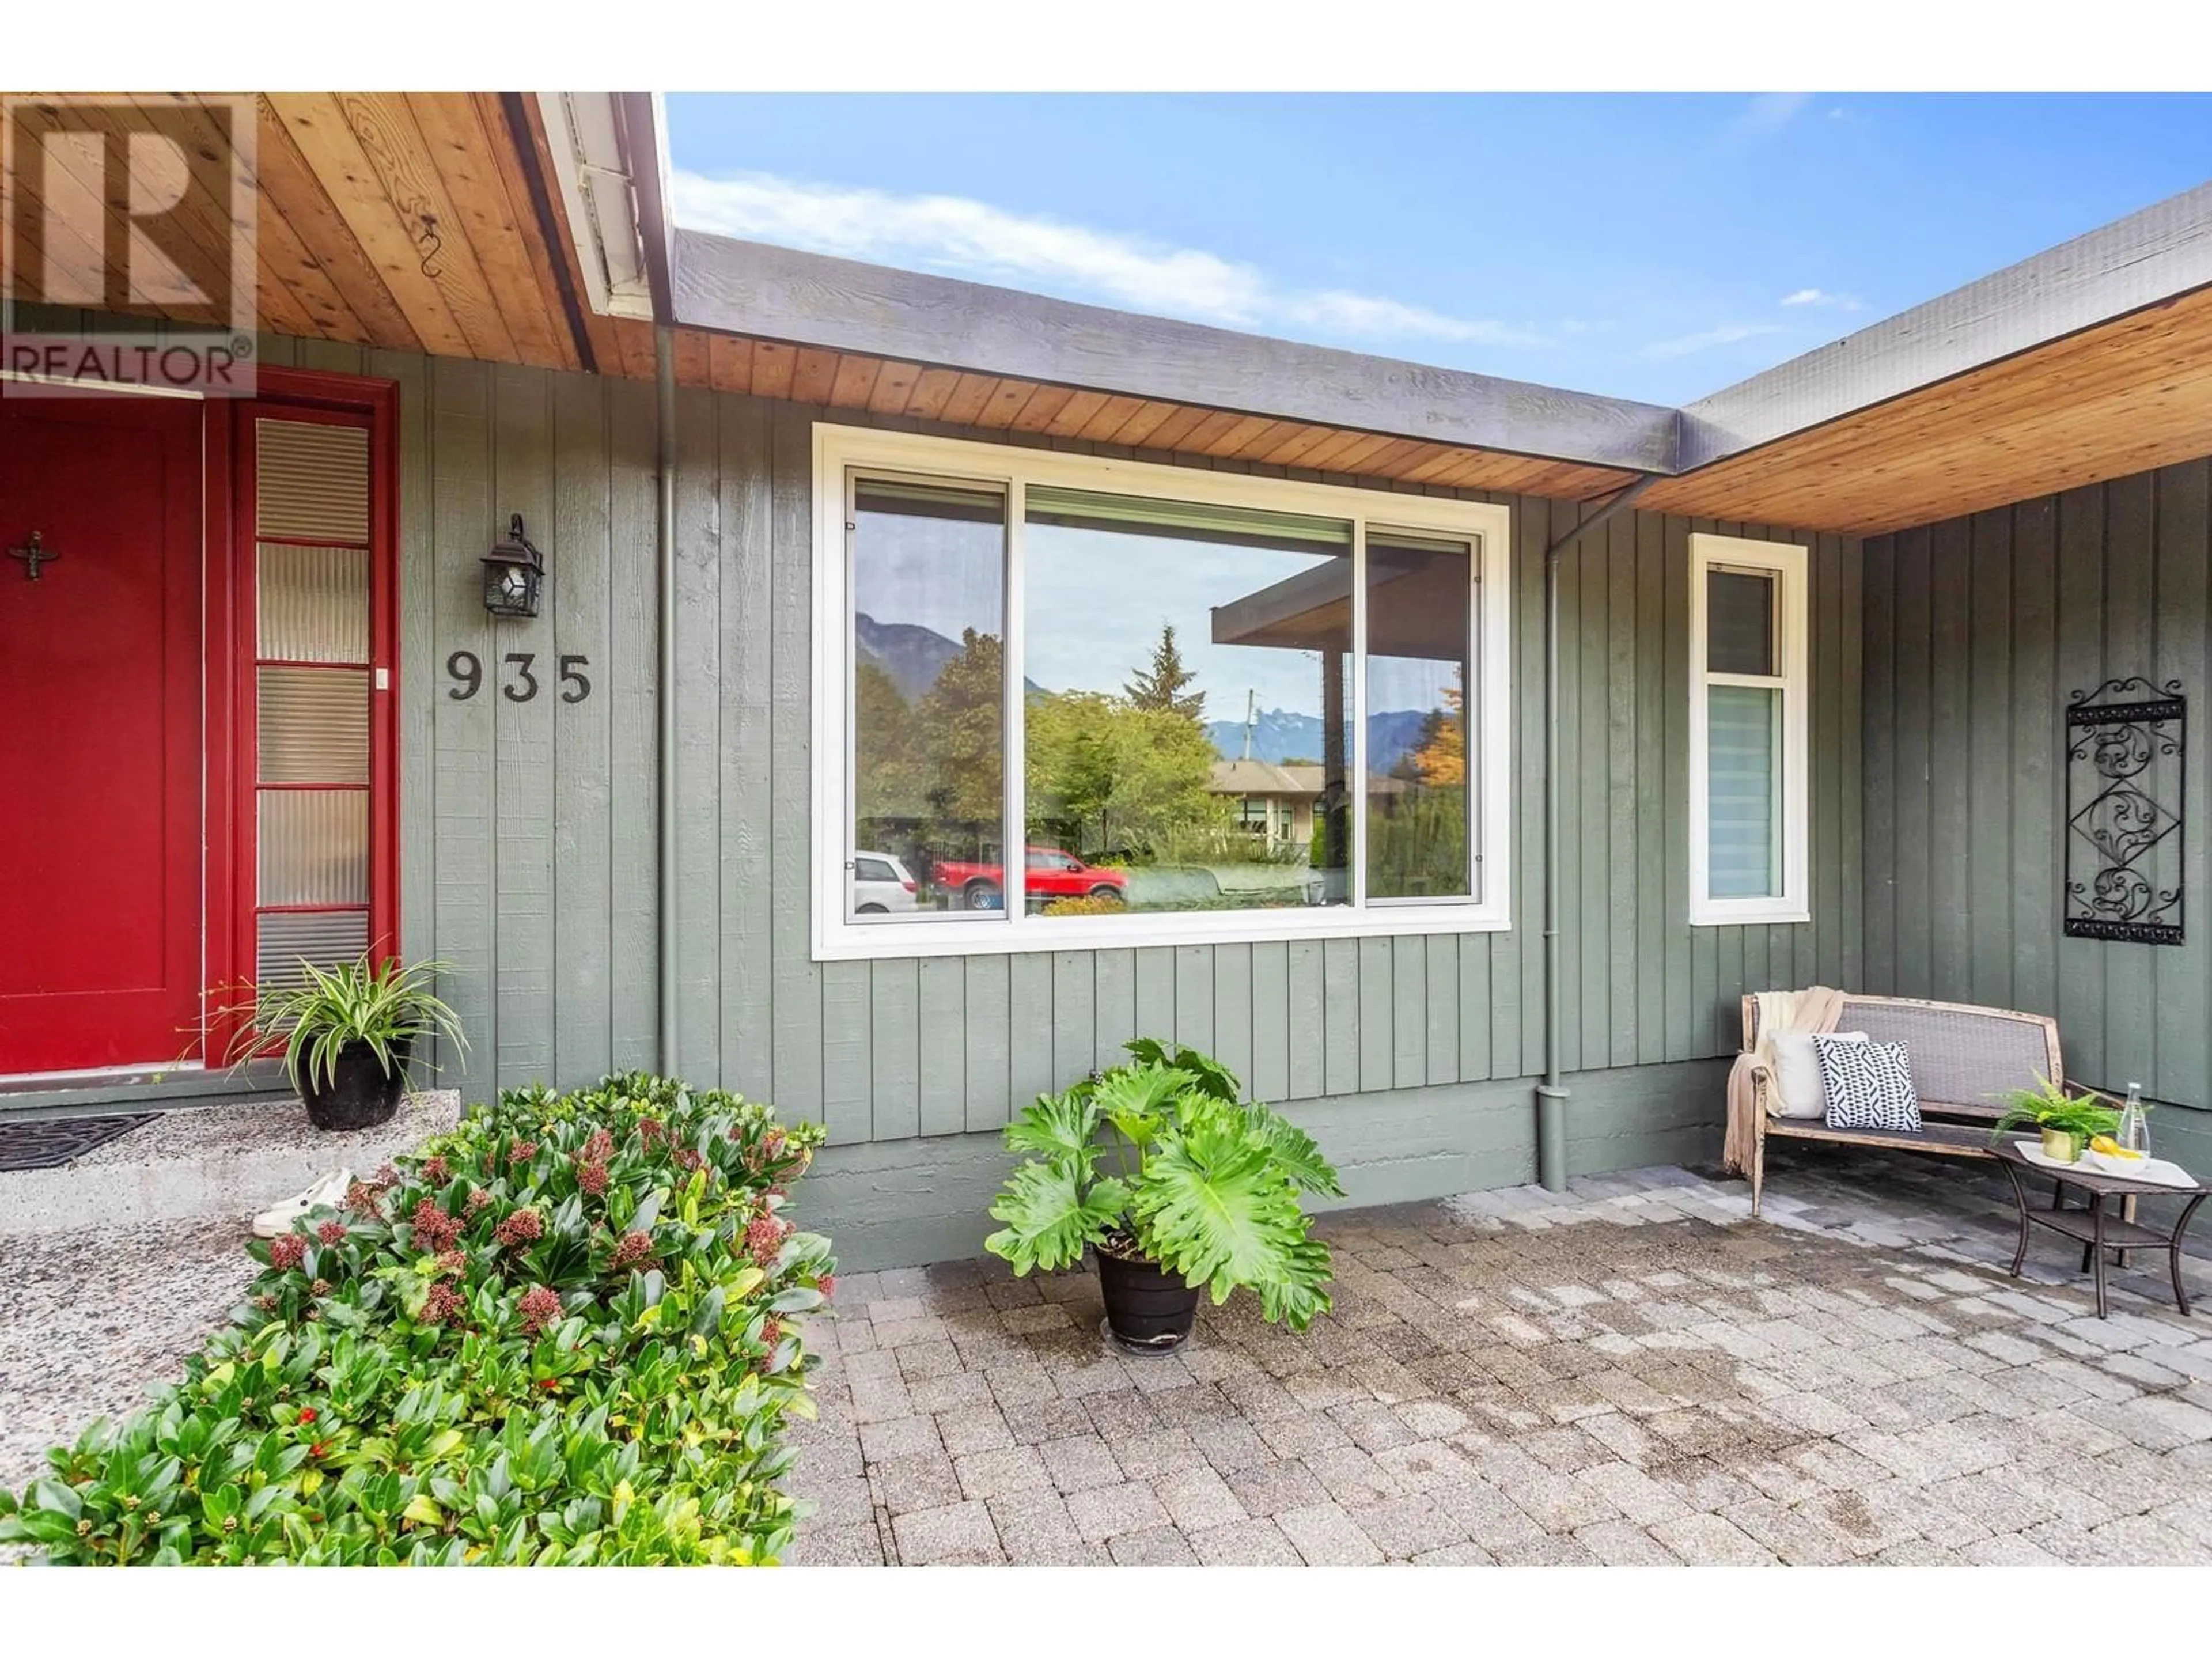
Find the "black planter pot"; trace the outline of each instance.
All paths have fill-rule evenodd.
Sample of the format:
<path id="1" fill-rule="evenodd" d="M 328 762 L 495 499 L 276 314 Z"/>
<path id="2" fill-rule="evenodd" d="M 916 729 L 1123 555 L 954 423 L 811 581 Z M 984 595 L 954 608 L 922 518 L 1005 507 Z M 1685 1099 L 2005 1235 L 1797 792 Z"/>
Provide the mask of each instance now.
<path id="1" fill-rule="evenodd" d="M 1133 1352 L 1157 1354 L 1172 1352 L 1188 1340 L 1193 1328 L 1202 1287 L 1188 1285 L 1182 1278 L 1146 1260 L 1126 1260 L 1100 1250 L 1096 1255 L 1109 1333 L 1121 1347 Z"/>
<path id="2" fill-rule="evenodd" d="M 393 1073 L 386 1074 L 372 1047 L 358 1041 L 347 1043 L 337 1055 L 334 1076 L 319 1072 L 311 1076 L 301 1094 L 314 1127 L 325 1131 L 350 1131 L 376 1127 L 393 1117 L 404 1091 L 404 1048 L 395 1049 Z"/>

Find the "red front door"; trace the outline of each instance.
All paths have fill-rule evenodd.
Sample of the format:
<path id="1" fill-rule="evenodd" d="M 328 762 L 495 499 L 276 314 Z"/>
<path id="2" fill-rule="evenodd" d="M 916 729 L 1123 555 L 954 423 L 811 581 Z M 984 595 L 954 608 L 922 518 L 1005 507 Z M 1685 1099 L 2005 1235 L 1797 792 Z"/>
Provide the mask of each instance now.
<path id="1" fill-rule="evenodd" d="M 172 398 L 15 398 L 0 401 L 0 547 L 16 555 L 0 558 L 0 1075 L 170 1062 L 198 1050 L 202 940 L 201 404 Z M 35 533 L 42 562 L 23 557 Z"/>

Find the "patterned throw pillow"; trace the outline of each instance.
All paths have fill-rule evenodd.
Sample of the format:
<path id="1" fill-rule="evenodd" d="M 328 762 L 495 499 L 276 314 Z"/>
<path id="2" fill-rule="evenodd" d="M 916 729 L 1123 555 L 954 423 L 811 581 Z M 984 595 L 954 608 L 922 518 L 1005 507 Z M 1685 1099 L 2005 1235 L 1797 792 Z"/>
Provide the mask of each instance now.
<path id="1" fill-rule="evenodd" d="M 1910 1071 L 1905 1043 L 1894 1042 L 1852 1042 L 1817 1035 L 1814 1040 L 1826 1101 L 1826 1127 L 1901 1133 L 1919 1132 L 1923 1126 L 1917 1091 Z"/>

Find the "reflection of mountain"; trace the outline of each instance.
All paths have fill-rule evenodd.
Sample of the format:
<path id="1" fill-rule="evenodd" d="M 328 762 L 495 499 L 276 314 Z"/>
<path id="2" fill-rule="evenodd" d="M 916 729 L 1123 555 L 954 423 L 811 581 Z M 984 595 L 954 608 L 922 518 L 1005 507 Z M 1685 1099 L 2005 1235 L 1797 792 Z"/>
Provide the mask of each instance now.
<path id="1" fill-rule="evenodd" d="M 1317 762 L 1323 758 L 1323 725 L 1320 717 L 1278 709 L 1260 712 L 1253 724 L 1251 757 L 1276 763 L 1293 759 Z M 1369 763 L 1373 771 L 1386 772 L 1417 745 L 1425 715 L 1419 710 L 1377 711 L 1369 714 Z M 1218 720 L 1208 723 L 1207 732 L 1218 754 L 1233 760 L 1243 757 L 1244 728 L 1241 720 Z"/>
<path id="2" fill-rule="evenodd" d="M 946 664 L 962 654 L 961 643 L 921 624 L 879 623 L 864 612 L 854 613 L 855 637 L 860 663 L 876 666 L 887 675 L 909 704 L 931 690 Z M 1032 695 L 1042 690 L 1032 680 L 1024 684 Z"/>
<path id="3" fill-rule="evenodd" d="M 925 694 L 933 684 L 945 664 L 960 654 L 960 643 L 922 625 L 878 622 L 865 613 L 854 614 L 856 643 L 860 661 L 884 671 L 909 702 Z"/>

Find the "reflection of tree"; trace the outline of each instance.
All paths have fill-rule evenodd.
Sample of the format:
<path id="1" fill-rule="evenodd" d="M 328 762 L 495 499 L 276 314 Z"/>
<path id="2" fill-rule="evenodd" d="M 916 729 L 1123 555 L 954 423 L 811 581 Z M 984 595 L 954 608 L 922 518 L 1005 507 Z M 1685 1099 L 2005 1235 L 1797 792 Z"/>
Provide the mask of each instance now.
<path id="1" fill-rule="evenodd" d="M 1426 711 L 1415 743 L 1396 770 L 1399 776 L 1433 787 L 1462 786 L 1466 778 L 1466 755 L 1463 688 L 1455 684 L 1443 690 L 1443 707 Z"/>
<path id="2" fill-rule="evenodd" d="M 916 707 L 915 716 L 927 759 L 926 796 L 932 812 L 939 820 L 973 824 L 998 823 L 1002 812 L 1005 677 L 1003 645 L 999 637 L 964 629 L 960 653 L 947 661 Z"/>
<path id="3" fill-rule="evenodd" d="M 1196 717 L 1176 708 L 1146 708 L 1127 698 L 1079 691 L 1032 695 L 1026 704 L 1026 787 L 1031 820 L 1085 850 L 1158 848 L 1218 817 L 1224 808 L 1208 789 L 1215 752 Z"/>
<path id="4" fill-rule="evenodd" d="M 1455 672 L 1455 683 L 1442 691 L 1442 706 L 1427 710 L 1414 743 L 1389 775 L 1398 787 L 1374 793 L 1370 798 L 1369 852 L 1370 891 L 1379 896 L 1432 896 L 1467 892 L 1468 812 L 1464 665 Z"/>
<path id="5" fill-rule="evenodd" d="M 963 634 L 961 652 L 945 662 L 930 689 L 909 704 L 889 674 L 874 663 L 860 664 L 854 680 L 855 848 L 893 853 L 923 882 L 940 859 L 998 857 L 1003 810 L 1004 653 L 1000 638 L 968 629 Z"/>
<path id="6" fill-rule="evenodd" d="M 862 820 L 918 817 L 922 806 L 921 778 L 923 758 L 912 708 L 891 677 L 874 663 L 861 663 L 855 676 L 856 811 Z"/>
<path id="7" fill-rule="evenodd" d="M 1123 696 L 1130 705 L 1142 712 L 1178 714 L 1194 722 L 1203 719 L 1204 692 L 1187 693 L 1185 689 L 1196 680 L 1196 672 L 1186 667 L 1181 657 L 1173 625 L 1164 623 L 1150 663 L 1124 685 Z"/>

